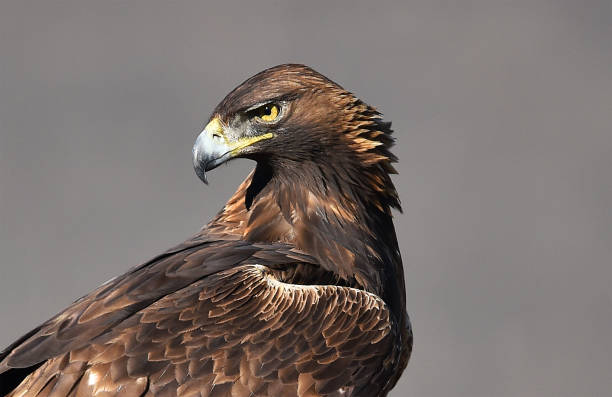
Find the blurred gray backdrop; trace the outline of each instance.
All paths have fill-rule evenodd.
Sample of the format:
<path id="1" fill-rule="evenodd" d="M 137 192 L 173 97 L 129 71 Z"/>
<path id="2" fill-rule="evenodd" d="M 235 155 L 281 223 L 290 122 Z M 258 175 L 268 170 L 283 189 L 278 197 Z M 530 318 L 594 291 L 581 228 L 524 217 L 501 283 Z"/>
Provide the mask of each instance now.
<path id="1" fill-rule="evenodd" d="M 511 1 L 243 1 L 60 1 L 0 0 L 0 345 L 4 346 L 101 283 L 190 236 L 218 211 L 254 163 L 241 159 L 213 172 L 208 188 L 197 179 L 191 167 L 191 145 L 216 103 L 241 81 L 264 68 L 286 62 L 307 63 L 384 112 L 396 130 L 400 174 L 395 178 L 405 210 L 395 217 L 406 271 L 408 307 L 416 332 L 413 358 L 392 396 L 572 396 L 610 396 L 612 385 L 612 128 L 611 1 Z"/>

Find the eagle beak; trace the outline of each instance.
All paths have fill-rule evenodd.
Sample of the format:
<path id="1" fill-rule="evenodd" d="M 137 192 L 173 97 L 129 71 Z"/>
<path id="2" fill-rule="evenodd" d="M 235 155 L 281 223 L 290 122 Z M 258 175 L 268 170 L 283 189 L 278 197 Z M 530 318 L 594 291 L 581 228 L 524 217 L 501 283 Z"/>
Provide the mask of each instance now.
<path id="1" fill-rule="evenodd" d="M 197 138 L 193 147 L 193 163 L 195 171 L 199 178 L 206 184 L 208 184 L 206 172 L 211 170 L 241 153 L 243 149 L 259 141 L 272 138 L 274 135 L 271 133 L 266 133 L 258 136 L 242 137 L 237 137 L 235 132 L 231 131 L 226 131 L 226 128 L 218 117 L 214 117 L 207 125 Z"/>
<path id="2" fill-rule="evenodd" d="M 223 162 L 222 159 L 228 155 L 231 151 L 225 133 L 224 128 L 219 118 L 214 117 L 207 125 L 197 138 L 193 147 L 193 163 L 195 171 L 199 178 L 206 184 L 208 184 L 206 172 L 214 168 Z"/>

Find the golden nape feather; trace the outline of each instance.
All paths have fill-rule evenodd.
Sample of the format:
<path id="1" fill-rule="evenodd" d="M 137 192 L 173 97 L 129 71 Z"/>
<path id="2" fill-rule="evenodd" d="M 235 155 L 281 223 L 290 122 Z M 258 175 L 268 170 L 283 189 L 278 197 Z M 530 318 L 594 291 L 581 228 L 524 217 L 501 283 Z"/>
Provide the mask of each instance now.
<path id="1" fill-rule="evenodd" d="M 390 124 L 383 121 L 380 114 L 335 83 L 304 65 L 281 65 L 256 74 L 232 91 L 217 107 L 193 148 L 193 160 L 197 175 L 206 182 L 206 173 L 237 157 L 253 159 L 258 164 L 216 217 L 194 237 L 95 289 L 0 353 L 0 396 L 198 396 L 231 397 L 274 396 L 300 397 L 331 396 L 375 397 L 387 395 L 403 371 L 411 354 L 412 334 L 405 308 L 404 274 L 390 209 L 401 207 L 389 174 L 395 173 Z"/>

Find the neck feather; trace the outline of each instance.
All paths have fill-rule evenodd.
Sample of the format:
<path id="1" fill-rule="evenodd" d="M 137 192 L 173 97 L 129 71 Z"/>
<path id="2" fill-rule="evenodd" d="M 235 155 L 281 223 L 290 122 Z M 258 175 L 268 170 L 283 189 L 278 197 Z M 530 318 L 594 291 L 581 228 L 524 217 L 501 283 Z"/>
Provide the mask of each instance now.
<path id="1" fill-rule="evenodd" d="M 391 306 L 404 307 L 403 270 L 391 214 L 390 207 L 397 205 L 397 197 L 390 181 L 391 189 L 379 189 L 367 182 L 372 178 L 390 178 L 386 175 L 371 175 L 361 170 L 361 178 L 351 178 L 350 174 L 337 172 L 333 166 L 310 163 L 303 163 L 298 167 L 259 162 L 254 172 L 249 175 L 216 218 L 205 229 L 210 233 L 227 235 L 255 242 L 282 242 L 287 243 L 316 258 L 321 266 L 351 284 L 382 296 Z"/>

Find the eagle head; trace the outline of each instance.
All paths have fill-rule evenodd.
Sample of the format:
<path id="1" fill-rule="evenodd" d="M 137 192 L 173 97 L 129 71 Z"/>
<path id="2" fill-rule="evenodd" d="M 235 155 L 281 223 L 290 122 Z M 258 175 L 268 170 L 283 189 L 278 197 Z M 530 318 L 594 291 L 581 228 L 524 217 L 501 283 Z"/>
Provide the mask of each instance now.
<path id="1" fill-rule="evenodd" d="M 396 172 L 391 164 L 397 160 L 389 150 L 393 143 L 390 124 L 383 121 L 378 111 L 360 100 L 337 84 L 307 66 L 294 64 L 284 64 L 265 70 L 248 79 L 228 94 L 214 110 L 206 127 L 198 137 L 193 148 L 193 162 L 197 175 L 206 183 L 206 172 L 234 158 L 249 158 L 274 170 L 303 180 L 304 174 L 323 174 L 311 182 L 316 185 L 324 185 L 327 179 L 345 179 L 348 184 L 387 194 L 389 205 L 399 208 L 399 201 L 388 175 Z M 304 170 L 318 170 L 314 173 Z"/>

